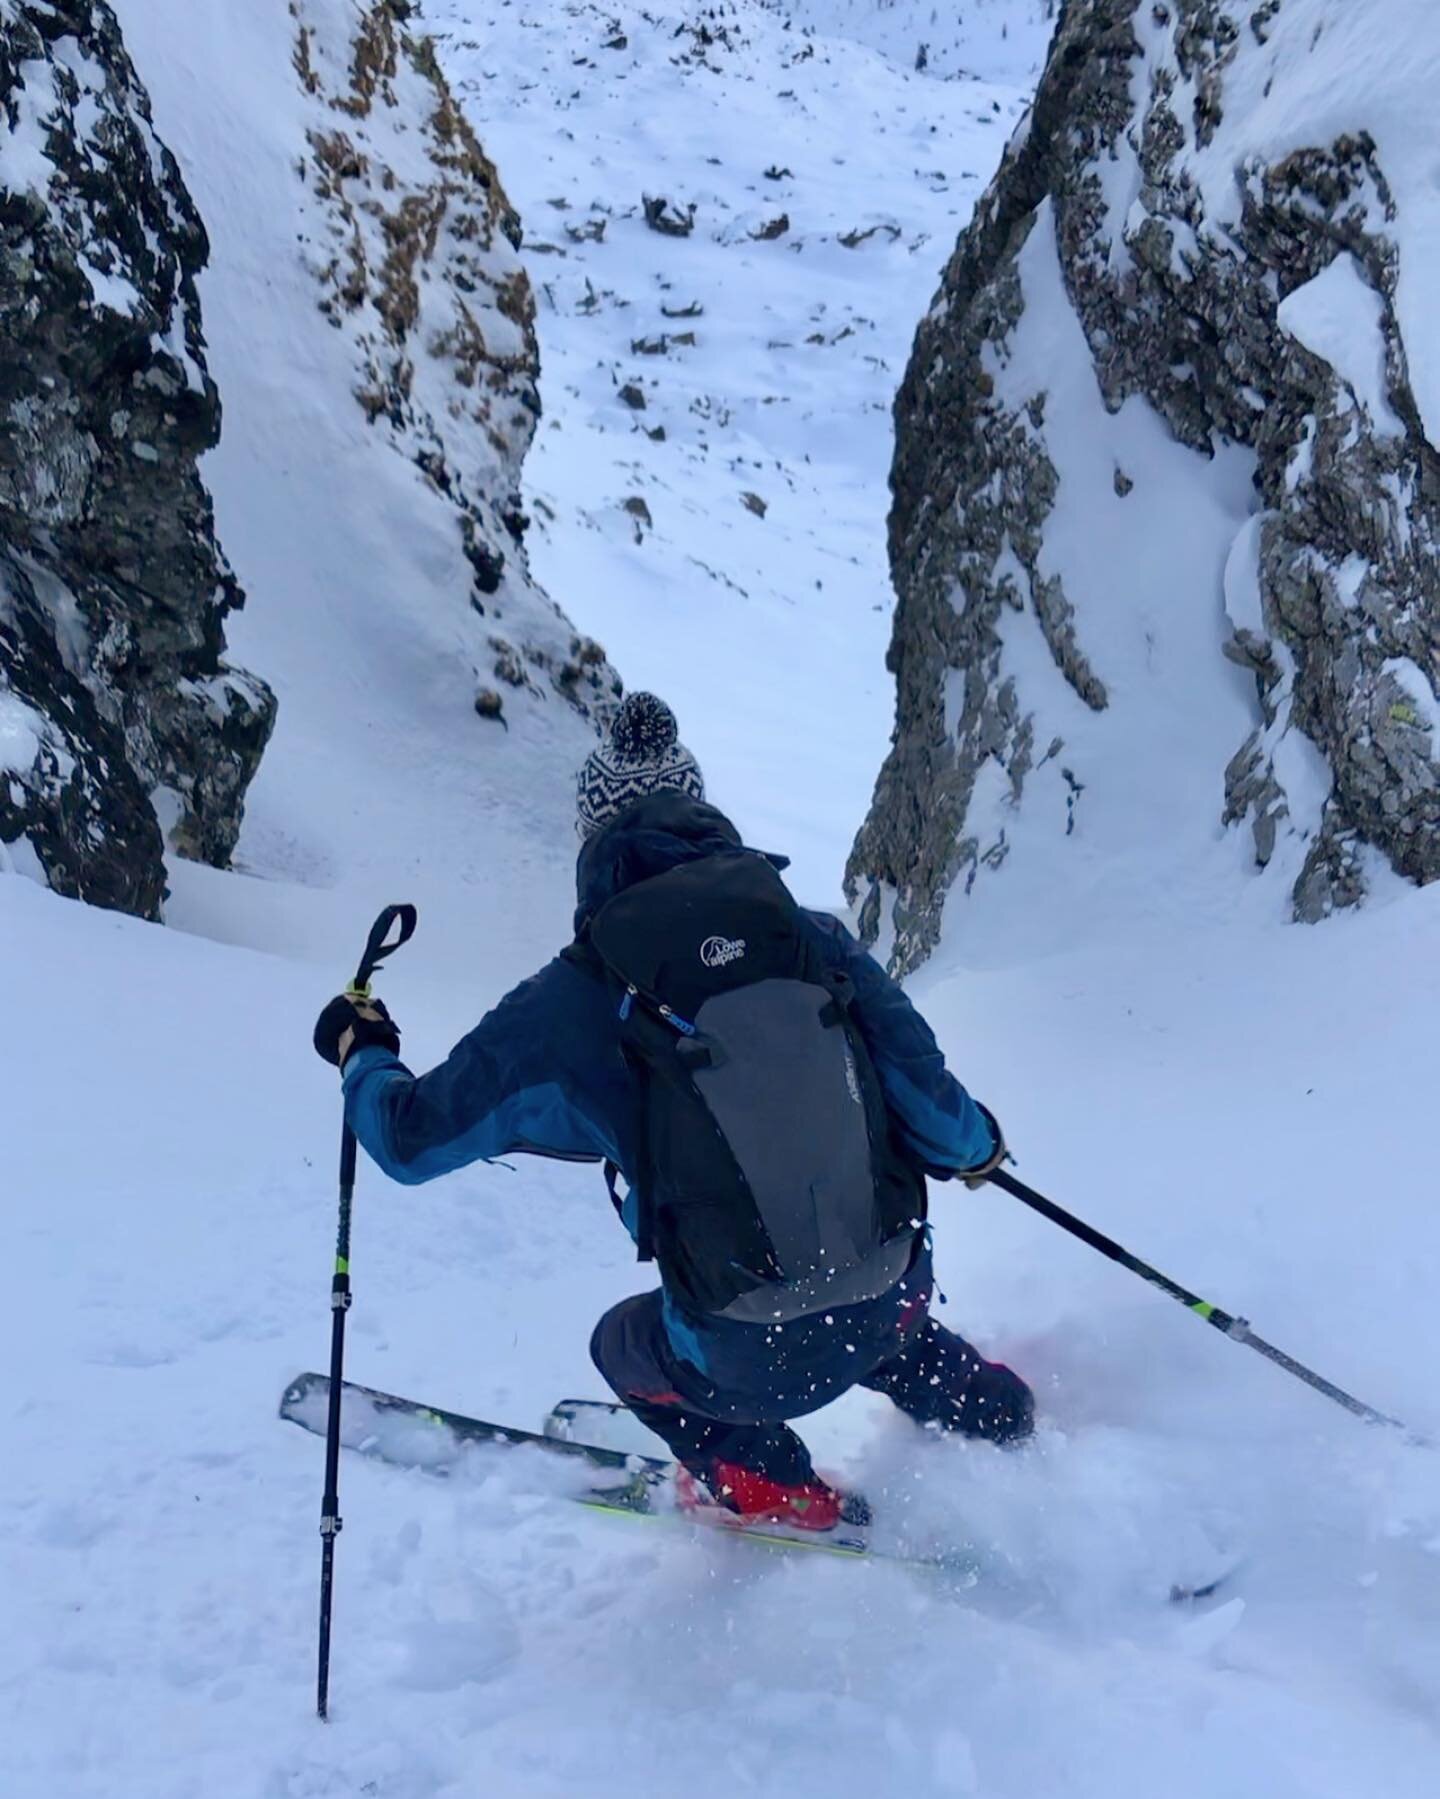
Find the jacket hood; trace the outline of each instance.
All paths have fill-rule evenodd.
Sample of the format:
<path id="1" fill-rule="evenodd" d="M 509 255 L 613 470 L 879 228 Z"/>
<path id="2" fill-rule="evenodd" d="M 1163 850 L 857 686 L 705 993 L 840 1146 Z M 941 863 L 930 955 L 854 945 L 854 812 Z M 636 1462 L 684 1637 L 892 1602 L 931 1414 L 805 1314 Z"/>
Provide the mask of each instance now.
<path id="1" fill-rule="evenodd" d="M 666 791 L 639 800 L 583 845 L 577 863 L 577 910 L 574 924 L 577 935 L 608 900 L 625 889 L 686 862 L 745 847 L 736 828 L 718 808 L 678 792 Z M 785 857 L 773 856 L 769 858 L 780 869 L 788 864 Z"/>

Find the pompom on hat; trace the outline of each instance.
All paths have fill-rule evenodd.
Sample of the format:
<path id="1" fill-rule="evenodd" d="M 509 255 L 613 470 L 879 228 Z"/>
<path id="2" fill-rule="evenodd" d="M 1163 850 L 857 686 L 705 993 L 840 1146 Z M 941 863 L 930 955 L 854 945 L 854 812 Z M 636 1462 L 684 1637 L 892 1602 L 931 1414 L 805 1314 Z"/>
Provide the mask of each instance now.
<path id="1" fill-rule="evenodd" d="M 654 694 L 640 692 L 626 697 L 611 726 L 608 740 L 589 755 L 580 772 L 577 787 L 578 829 L 586 839 L 596 834 L 633 803 L 661 791 L 676 791 L 701 801 L 705 798 L 703 776 L 693 756 L 678 740 L 678 728 L 672 710 Z"/>

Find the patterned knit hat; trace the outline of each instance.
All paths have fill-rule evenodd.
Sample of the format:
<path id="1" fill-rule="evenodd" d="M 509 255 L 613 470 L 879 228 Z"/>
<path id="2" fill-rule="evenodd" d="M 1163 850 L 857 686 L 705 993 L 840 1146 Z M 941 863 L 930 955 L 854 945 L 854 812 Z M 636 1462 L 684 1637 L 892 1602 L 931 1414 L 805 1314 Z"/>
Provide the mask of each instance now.
<path id="1" fill-rule="evenodd" d="M 670 708 L 655 695 L 641 692 L 627 696 L 612 724 L 608 741 L 589 755 L 580 772 L 577 791 L 578 827 L 584 838 L 594 835 L 634 802 L 660 791 L 673 790 L 703 801 L 705 784 L 693 755 L 678 741 L 676 720 Z"/>

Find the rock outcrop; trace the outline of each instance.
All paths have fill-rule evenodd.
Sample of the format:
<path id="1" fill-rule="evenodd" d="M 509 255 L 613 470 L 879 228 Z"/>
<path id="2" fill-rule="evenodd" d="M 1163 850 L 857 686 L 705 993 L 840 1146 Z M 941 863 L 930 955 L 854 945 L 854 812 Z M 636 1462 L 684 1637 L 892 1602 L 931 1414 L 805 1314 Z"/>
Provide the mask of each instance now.
<path id="1" fill-rule="evenodd" d="M 890 553 L 899 602 L 890 662 L 898 683 L 897 735 L 847 874 L 869 931 L 884 934 L 897 967 L 912 967 L 933 949 L 951 888 L 1010 878 L 1019 840 L 1063 884 L 1077 845 L 1128 814 L 1141 843 L 1162 843 L 1178 810 L 1248 830 L 1254 866 L 1283 872 L 1296 916 L 1311 921 L 1362 896 L 1373 851 L 1416 882 L 1440 877 L 1440 360 L 1432 332 L 1440 201 L 1426 129 L 1440 57 L 1429 0 L 1396 0 L 1382 36 L 1350 0 L 1068 0 L 1033 107 L 950 261 L 897 400 Z M 1128 592 L 1126 567 L 1147 545 L 1155 569 L 1167 535 L 1174 545 L 1164 591 Z M 1186 777 L 1162 792 L 1153 767 L 1169 753 L 1165 706 L 1173 703 Z M 1099 403 L 1085 424 L 1075 364 Z M 1187 654 L 1166 662 L 1167 634 L 1184 630 Z M 1095 789 L 1110 811 L 1089 824 Z M 1237 690 L 1222 657 L 1252 684 Z"/>
<path id="2" fill-rule="evenodd" d="M 2 857 L 41 874 L 58 892 L 155 918 L 163 898 L 165 838 L 179 853 L 223 866 L 238 835 L 244 794 L 272 726 L 275 702 L 262 681 L 224 664 L 223 620 L 243 599 L 223 555 L 196 461 L 220 436 L 220 399 L 207 373 L 195 276 L 207 261 L 207 237 L 173 160 L 152 129 L 149 104 L 105 0 L 0 0 L 0 847 Z"/>
<path id="3" fill-rule="evenodd" d="M 482 718 L 503 720 L 506 700 L 556 694 L 599 723 L 609 718 L 621 687 L 599 644 L 580 633 L 528 577 L 520 471 L 540 414 L 534 298 L 520 255 L 521 227 L 497 171 L 451 92 L 410 0 L 368 0 L 343 18 L 332 5 L 293 0 L 296 77 L 315 105 L 302 172 L 314 201 L 306 256 L 318 283 L 322 313 L 354 344 L 355 398 L 367 418 L 452 506 L 472 577 L 467 601 L 475 616 L 476 708 Z"/>

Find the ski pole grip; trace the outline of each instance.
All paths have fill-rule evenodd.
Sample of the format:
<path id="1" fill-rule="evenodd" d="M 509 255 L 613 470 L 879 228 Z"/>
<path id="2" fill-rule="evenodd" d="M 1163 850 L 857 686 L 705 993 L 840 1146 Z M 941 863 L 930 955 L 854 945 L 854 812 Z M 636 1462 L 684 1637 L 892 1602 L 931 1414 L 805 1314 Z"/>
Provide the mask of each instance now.
<path id="1" fill-rule="evenodd" d="M 357 991 L 364 991 L 379 964 L 409 940 L 415 932 L 418 916 L 416 908 L 412 903 L 387 906 L 377 918 L 370 932 L 365 951 L 353 985 Z M 389 941 L 392 931 L 396 933 L 393 941 Z"/>

